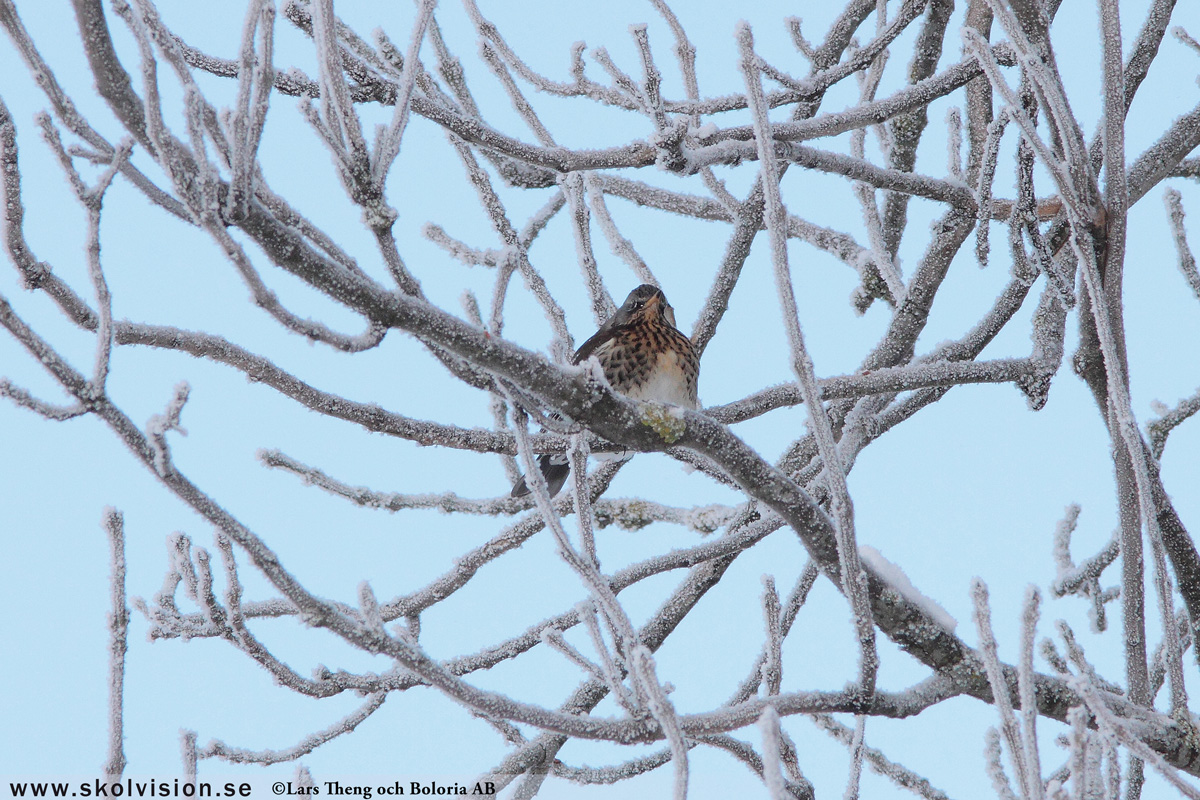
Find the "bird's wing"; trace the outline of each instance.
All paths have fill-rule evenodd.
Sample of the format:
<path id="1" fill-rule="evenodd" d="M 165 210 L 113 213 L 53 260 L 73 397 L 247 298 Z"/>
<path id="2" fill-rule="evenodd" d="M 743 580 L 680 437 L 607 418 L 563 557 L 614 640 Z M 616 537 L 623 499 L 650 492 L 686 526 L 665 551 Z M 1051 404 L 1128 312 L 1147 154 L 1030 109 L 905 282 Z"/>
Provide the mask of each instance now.
<path id="1" fill-rule="evenodd" d="M 601 328 L 578 348 L 572 358 L 572 364 L 579 364 L 586 360 L 600 347 L 615 336 L 621 326 L 615 316 L 604 323 Z"/>

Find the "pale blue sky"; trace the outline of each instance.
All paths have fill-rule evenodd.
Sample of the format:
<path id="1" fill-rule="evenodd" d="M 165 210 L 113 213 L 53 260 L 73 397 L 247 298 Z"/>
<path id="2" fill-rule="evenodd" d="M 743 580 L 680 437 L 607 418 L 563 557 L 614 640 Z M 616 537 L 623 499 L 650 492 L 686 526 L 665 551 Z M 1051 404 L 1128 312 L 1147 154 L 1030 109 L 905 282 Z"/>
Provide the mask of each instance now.
<path id="1" fill-rule="evenodd" d="M 0 526 L 7 548 L 0 575 L 7 656 L 0 663 L 0 795 L 10 776 L 99 777 L 105 752 L 109 546 L 99 524 L 106 505 L 125 512 L 129 595 L 151 597 L 162 583 L 166 536 L 180 530 L 211 551 L 212 529 L 155 481 L 97 419 L 51 423 L 0 399 Z M 1013 386 L 963 386 L 882 438 L 861 456 L 849 478 L 860 541 L 877 548 L 959 621 L 958 635 L 975 644 L 968 583 L 976 575 L 989 583 L 1001 655 L 1014 660 L 1019 604 L 1030 581 L 1045 590 L 1054 575 L 1050 537 L 1068 502 L 1084 506 L 1074 552 L 1078 561 L 1106 543 L 1116 523 L 1108 442 L 1090 396 L 1066 363 L 1043 410 L 1034 414 Z M 498 532 L 505 519 L 361 510 L 258 462 L 256 451 L 275 447 L 346 482 L 383 491 L 453 491 L 476 498 L 508 491 L 498 459 L 411 445 L 315 415 L 220 366 L 175 354 L 121 347 L 113 354 L 112 396 L 137 423 L 161 411 L 181 380 L 193 388 L 181 421 L 189 436 L 170 439 L 179 468 L 272 546 L 287 568 L 317 594 L 354 603 L 362 579 L 383 599 L 413 590 L 450 568 L 455 557 Z M 491 423 L 485 396 L 458 386 L 412 339 L 393 330 L 375 351 L 348 357 L 284 332 L 252 305 L 235 271 L 205 236 L 151 208 L 119 179 L 106 200 L 102 244 L 117 317 L 219 333 L 323 388 L 417 417 L 470 426 Z M 246 748 L 284 748 L 350 712 L 360 699 L 308 700 L 274 685 L 268 674 L 219 640 L 146 642 L 146 621 L 134 612 L 127 669 L 126 748 L 131 776 L 177 777 L 181 727 Z M 683 711 L 709 710 L 723 702 L 746 674 L 763 641 L 759 577 L 772 573 L 782 593 L 790 590 L 806 559 L 796 537 L 782 529 L 745 555 L 657 656 L 659 677 L 675 683 L 674 703 Z M 1178 272 L 1158 187 L 1131 214 L 1126 303 L 1134 410 L 1144 424 L 1156 399 L 1171 405 L 1200 385 L 1200 311 Z M 303 759 L 318 779 L 470 779 L 499 761 L 506 749 L 490 728 L 430 689 L 396 695 L 358 730 Z M 492 272 L 456 263 L 419 234 L 430 221 L 477 248 L 498 244 L 440 128 L 414 116 L 389 185 L 401 251 L 431 300 L 456 311 L 464 288 L 489 298 Z M 423 617 L 422 643 L 440 659 L 475 651 L 569 607 L 585 593 L 543 532 Z M 648 3 L 494 3 L 481 7 L 534 69 L 565 80 L 571 42 L 606 47 L 620 66 L 640 71 L 627 25 L 646 21 L 670 97 L 682 94 L 669 33 Z M 31 119 L 47 105 L 6 37 L 0 45 L 0 92 L 17 122 L 29 241 L 37 256 L 91 300 L 84 258 L 84 215 Z M 702 363 L 700 394 L 705 405 L 725 403 L 791 377 L 764 234 L 757 242 L 724 324 Z M 374 276 L 387 279 L 357 209 L 345 200 L 326 152 L 302 121 L 293 98 L 274 97 L 263 147 L 263 166 L 272 188 L 321 225 Z M 961 698 L 907 721 L 870 720 L 867 741 L 957 798 L 989 796 L 981 755 L 992 708 Z M 852 372 L 886 327 L 884 307 L 856 317 L 848 301 L 857 277 L 843 263 L 795 241 L 790 250 L 804 330 L 819 377 Z M 697 48 L 702 96 L 742 91 L 733 27 L 745 14 L 767 59 L 802 73 L 781 20 L 800 15 L 809 38 L 822 37 L 833 4 L 805 0 L 732 11 L 725 3 L 685 2 L 673 6 Z M 684 331 L 695 322 L 730 229 L 609 200 L 616 221 L 661 279 Z M 784 647 L 784 689 L 838 689 L 854 678 L 856 651 L 845 601 L 821 578 Z M 115 141 L 118 126 L 93 91 L 68 3 L 19 2 L 17 8 L 79 110 Z M 1198 56 L 1170 37 L 1129 116 L 1128 152 L 1132 158 L 1199 98 Z M 918 349 L 963 335 L 1006 282 L 1005 231 L 996 227 L 991 267 L 978 270 L 969 243 L 955 261 Z M 1100 112 L 1096 11 L 1090 2 L 1067 0 L 1053 33 L 1071 98 L 1089 136 Z M 551 131 L 567 147 L 605 146 L 648 135 L 645 120 L 530 92 Z M 594 330 L 566 216 L 560 213 L 531 250 L 579 341 Z M 622 471 L 609 495 L 630 496 L 653 482 L 655 499 L 678 504 L 737 502 L 734 493 L 660 455 L 641 455 Z M 579 683 L 578 671 L 541 649 L 469 680 L 553 708 Z M 253 629 L 303 675 L 315 668 L 387 668 L 325 634 L 279 620 L 256 622 Z M 794 167 L 783 182 L 791 212 L 867 239 L 847 183 Z M 533 140 L 479 60 L 463 9 L 448 1 L 437 16 L 490 122 L 514 136 Z M 166 24 L 205 51 L 232 58 L 241 32 L 240 2 L 160 3 Z M 91 365 L 93 341 L 68 326 L 45 296 L 24 292 L 8 262 L 0 271 L 0 292 L 80 369 Z M 1200 424 L 1193 420 L 1171 434 L 1163 477 L 1186 524 L 1200 521 Z M 848 766 L 845 749 L 798 717 L 785 722 L 820 797 L 842 795 Z M 606 529 L 597 536 L 605 570 L 699 541 L 695 533 L 660 524 L 635 533 Z M 763 796 L 758 780 L 724 753 L 696 749 L 691 797 Z M 1046 601 L 1041 634 L 1068 618 L 1102 672 L 1121 678 L 1119 630 L 1093 637 L 1082 600 Z M 262 265 L 265 280 L 294 311 L 357 333 L 358 322 L 281 271 Z M 364 37 L 380 25 L 399 43 L 412 28 L 410 3 L 337 2 L 337 12 Z M 771 460 L 804 429 L 804 411 L 776 411 L 735 429 Z M 524 288 L 513 288 L 505 333 L 528 348 L 547 348 L 550 328 Z M 0 374 L 48 399 L 61 399 L 51 380 L 11 337 L 1 335 Z M 670 572 L 620 595 L 635 623 L 649 617 L 681 578 Z M 934 104 L 918 169 L 944 176 L 946 99 Z M 911 275 L 938 206 L 914 199 L 900 267 Z M 883 688 L 901 689 L 928 671 L 881 639 Z M 560 754 L 567 763 L 611 764 L 650 750 L 572 742 Z M 276 64 L 316 72 L 306 41 L 280 16 Z M 1027 356 L 1032 301 L 983 357 Z M 601 270 L 617 301 L 638 282 L 593 230 Z M 260 787 L 294 772 L 288 765 L 262 769 L 206 761 L 201 777 L 245 776 Z M 663 768 L 615 791 L 618 796 L 666 796 L 671 772 Z M 518 227 L 545 201 L 548 191 L 502 193 Z M 1200 191 L 1178 179 L 1194 244 L 1200 246 Z M 898 43 L 880 95 L 901 82 L 912 32 Z M 1046 720 L 1041 731 L 1047 773 L 1064 759 L 1052 740 L 1063 728 Z M 718 172 L 741 197 L 757 172 L 750 164 Z M 235 83 L 208 77 L 200 82 L 216 105 L 231 104 Z M 911 796 L 865 771 L 863 797 Z M 1146 2 L 1122 3 L 1126 39 L 1137 33 Z M 1200 7 L 1181 2 L 1175 21 L 1200 37 Z M 552 781 L 544 797 L 590 797 L 601 792 Z M 646 169 L 637 177 L 699 193 L 701 186 Z M 115 21 L 112 28 L 128 68 L 136 73 L 133 43 Z M 274 596 L 265 581 L 244 568 L 247 598 Z M 853 104 L 850 83 L 829 93 L 826 110 Z M 166 68 L 160 71 L 168 104 L 179 98 Z M 390 119 L 391 108 L 362 111 L 370 124 Z M 1002 173 L 996 192 L 1011 196 L 1011 175 Z M 819 146 L 846 151 L 845 137 Z M 1078 321 L 1068 321 L 1068 355 Z M 941 64 L 960 58 L 953 44 Z"/>

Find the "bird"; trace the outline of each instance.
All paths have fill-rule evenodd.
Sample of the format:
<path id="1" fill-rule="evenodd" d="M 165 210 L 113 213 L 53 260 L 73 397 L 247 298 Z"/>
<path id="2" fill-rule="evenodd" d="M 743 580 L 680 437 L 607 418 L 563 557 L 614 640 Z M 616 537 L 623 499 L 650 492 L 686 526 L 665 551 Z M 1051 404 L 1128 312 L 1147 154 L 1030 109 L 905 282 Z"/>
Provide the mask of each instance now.
<path id="1" fill-rule="evenodd" d="M 677 329 L 674 310 L 659 287 L 643 284 L 632 290 L 620 308 L 601 325 L 597 332 L 584 342 L 572 356 L 571 363 L 577 365 L 595 356 L 612 388 L 632 399 L 671 404 L 691 409 L 698 408 L 697 388 L 699 367 L 699 357 L 689 338 Z M 565 454 L 539 456 L 538 467 L 546 479 L 551 497 L 556 495 L 565 482 L 570 470 Z M 523 497 L 531 492 L 523 476 L 511 493 L 511 497 Z"/>

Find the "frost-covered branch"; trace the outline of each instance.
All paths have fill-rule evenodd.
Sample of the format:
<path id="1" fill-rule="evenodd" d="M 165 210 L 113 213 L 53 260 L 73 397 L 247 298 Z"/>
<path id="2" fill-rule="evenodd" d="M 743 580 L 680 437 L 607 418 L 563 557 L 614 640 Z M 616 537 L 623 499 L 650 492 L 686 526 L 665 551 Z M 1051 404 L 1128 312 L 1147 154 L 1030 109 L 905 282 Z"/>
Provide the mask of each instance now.
<path id="1" fill-rule="evenodd" d="M 119 781 L 127 763 L 124 748 L 125 731 L 124 722 L 124 702 L 129 612 L 126 602 L 126 571 L 124 522 L 122 514 L 110 507 L 106 512 L 104 524 L 112 551 L 112 567 L 110 579 L 112 595 L 112 607 L 109 617 L 110 637 L 110 657 L 108 683 L 108 711 L 109 717 L 108 754 L 104 769 L 106 780 L 111 783 Z"/>
<path id="2" fill-rule="evenodd" d="M 1200 605 L 1200 557 L 1160 475 L 1166 435 L 1200 408 L 1191 396 L 1140 430 L 1132 397 L 1143 390 L 1121 278 L 1133 204 L 1168 175 L 1194 176 L 1200 107 L 1153 132 L 1148 150 L 1124 163 L 1131 100 L 1159 53 L 1176 4 L 1155 0 L 1135 41 L 1124 47 L 1115 1 L 1100 0 L 1103 118 L 1089 141 L 1056 60 L 1059 3 L 971 0 L 958 12 L 948 0 L 845 0 L 823 38 L 806 39 L 798 19 L 781 21 L 800 54 L 755 47 L 748 26 L 737 29 L 738 59 L 707 52 L 685 7 L 651 0 L 651 23 L 631 17 L 628 41 L 564 45 L 539 27 L 532 41 L 560 54 L 559 74 L 477 6 L 417 2 L 398 36 L 356 33 L 331 0 L 285 2 L 287 51 L 273 1 L 251 0 L 231 21 L 228 59 L 205 53 L 151 1 L 74 0 L 90 81 L 110 112 L 91 123 L 62 86 L 11 0 L 0 0 L 0 21 L 48 111 L 35 121 L 77 213 L 80 270 L 42 261 L 44 200 L 17 141 L 34 110 L 16 87 L 0 105 L 3 248 L 27 296 L 0 297 L 0 324 L 41 375 L 0 377 L 0 395 L 50 421 L 94 416 L 176 502 L 214 531 L 220 563 L 183 533 L 171 534 L 161 589 L 133 605 L 147 617 L 150 639 L 215 639 L 302 697 L 364 697 L 349 715 L 281 750 L 254 750 L 183 733 L 183 771 L 193 781 L 205 759 L 265 764 L 293 761 L 355 729 L 393 694 L 428 687 L 500 733 L 508 750 L 488 778 L 516 797 L 534 797 L 548 774 L 581 783 L 617 783 L 671 763 L 680 798 L 701 758 L 735 758 L 776 798 L 816 796 L 813 757 L 788 717 L 806 713 L 850 748 L 847 797 L 859 796 L 863 762 L 924 798 L 945 795 L 868 745 L 870 715 L 904 719 L 967 695 L 995 705 L 1001 726 L 987 742 L 987 768 L 1002 796 L 1040 798 L 1114 790 L 1124 776 L 1136 796 L 1143 761 L 1183 788 L 1175 769 L 1200 770 L 1182 670 Z M 859 546 L 848 480 L 861 455 L 886 433 L 965 384 L 1013 384 L 1038 411 L 1063 367 L 1067 321 L 1076 312 L 1082 328 L 1075 366 L 1096 399 L 1115 454 L 1120 536 L 1077 565 L 1069 549 L 1078 511 L 1059 524 L 1051 594 L 1086 597 L 1098 631 L 1117 594 L 1127 602 L 1124 685 L 1102 681 L 1070 639 L 1066 659 L 1046 650 L 1051 675 L 1033 669 L 1039 592 L 1027 592 L 1016 663 L 1001 663 L 982 584 L 975 587 L 981 647 L 968 647 L 943 609 L 874 548 Z M 348 457 L 359 429 L 399 438 L 406 462 L 434 446 L 515 480 L 520 456 L 533 498 L 413 491 L 388 473 L 345 482 L 341 466 L 293 459 L 294 443 L 259 450 L 259 461 L 331 496 L 335 512 L 383 509 L 410 521 L 421 508 L 474 517 L 482 532 L 415 583 L 361 582 L 349 598 L 318 592 L 274 540 L 301 522 L 217 497 L 174 434 L 210 430 L 185 403 L 228 400 L 208 387 L 209 373 L 261 383 L 253 414 L 310 410 L 341 428 Z M 691 341 L 704 358 L 703 391 L 737 399 L 699 411 L 630 399 L 591 369 L 569 366 L 575 342 L 614 312 L 612 293 L 634 275 L 696 314 Z M 258 325 L 329 346 L 310 364 L 254 330 L 183 325 L 168 303 L 141 305 L 111 212 L 135 194 L 145 225 L 168 224 L 206 238 L 209 249 L 184 253 L 188 265 L 225 264 L 244 286 Z M 810 560 L 798 575 L 770 567 L 796 584 L 784 598 L 770 577 L 761 589 L 763 645 L 725 689 L 684 661 L 674 696 L 659 651 L 685 625 L 701 630 L 746 577 L 730 565 L 768 540 Z M 430 645 L 484 586 L 535 553 L 541 535 L 585 599 L 547 596 L 546 608 L 455 652 Z M 814 691 L 788 640 L 820 576 L 846 595 L 859 648 L 858 672 L 841 691 Z M 851 281 L 848 323 L 873 332 L 853 371 L 817 379 L 812 362 L 829 344 L 823 315 L 801 325 L 796 292 L 825 279 L 830 265 Z M 136 735 L 122 709 L 126 622 L 120 519 L 108 515 L 113 554 L 108 778 L 120 775 Z M 461 384 L 465 400 L 411 415 L 381 381 L 409 380 L 407 335 L 446 368 L 423 393 Z M 383 657 L 384 667 L 299 665 L 259 629 L 263 620 L 334 636 L 340 653 Z M 638 476 L 620 498 L 605 496 L 625 461 L 588 466 L 590 454 L 661 452 L 695 474 L 681 488 Z M 727 386 L 718 364 L 786 352 L 794 383 Z M 901 692 L 878 689 L 876 635 L 885 635 L 927 671 Z M 560 752 L 574 739 L 660 746 L 600 767 L 567 766 Z M 148 354 L 185 372 L 159 400 L 130 389 L 130 363 Z M 1047 780 L 1041 775 L 1038 715 L 1069 723 L 1066 764 Z M 328 154 L 306 166 L 320 197 L 290 197 L 276 165 L 295 162 L 300 138 Z M 1142 542 L 1147 540 L 1164 640 L 1151 661 L 1145 654 Z M 1167 190 L 1167 211 L 1184 281 L 1200 297 L 1179 194 Z M 976 261 L 1002 269 L 969 277 L 995 299 L 963 302 L 960 252 L 974 229 Z M 551 498 L 534 463 L 543 454 L 565 454 L 572 466 L 571 490 Z M 560 700 L 533 692 L 547 656 L 582 682 Z M 772 333 L 755 286 L 769 257 L 784 326 Z M 423 193 L 452 201 L 452 219 L 413 219 L 397 215 Z M 861 201 L 862 224 L 843 212 L 832 186 Z M 1120 593 L 1099 581 L 1119 556 L 1125 573 Z M 1031 350 L 1012 349 L 1014 320 L 1028 321 Z M 666 230 L 697 231 L 698 251 L 667 241 Z M 300 130 L 278 105 L 283 96 L 300 98 Z M 1004 224 L 1008 249 L 989 245 L 990 222 Z M 1152 707 L 1160 685 L 1170 686 L 1170 716 Z M 53 232 L 66 239 L 72 214 L 54 212 Z M 807 433 L 783 411 L 803 402 Z M 962 60 L 943 64 L 946 47 L 963 40 Z M 1055 184 L 1035 192 L 1038 159 Z M 498 668 L 511 688 L 484 688 Z M 1009 41 L 993 44 L 993 17 Z M 596 246 L 594 223 L 615 259 Z M 855 715 L 852 729 L 828 714 Z"/>

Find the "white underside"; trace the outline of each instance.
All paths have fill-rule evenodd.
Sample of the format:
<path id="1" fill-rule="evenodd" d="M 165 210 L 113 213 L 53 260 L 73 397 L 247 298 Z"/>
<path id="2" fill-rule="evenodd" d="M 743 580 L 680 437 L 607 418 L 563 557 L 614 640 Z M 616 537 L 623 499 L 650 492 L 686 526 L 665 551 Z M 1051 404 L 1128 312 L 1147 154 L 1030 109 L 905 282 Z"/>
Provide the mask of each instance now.
<path id="1" fill-rule="evenodd" d="M 696 408 L 696 402 L 687 391 L 687 383 L 684 371 L 681 367 L 679 357 L 674 351 L 660 355 L 657 364 L 649 379 L 638 387 L 625 393 L 632 398 L 638 400 L 672 404 L 688 408 Z"/>

